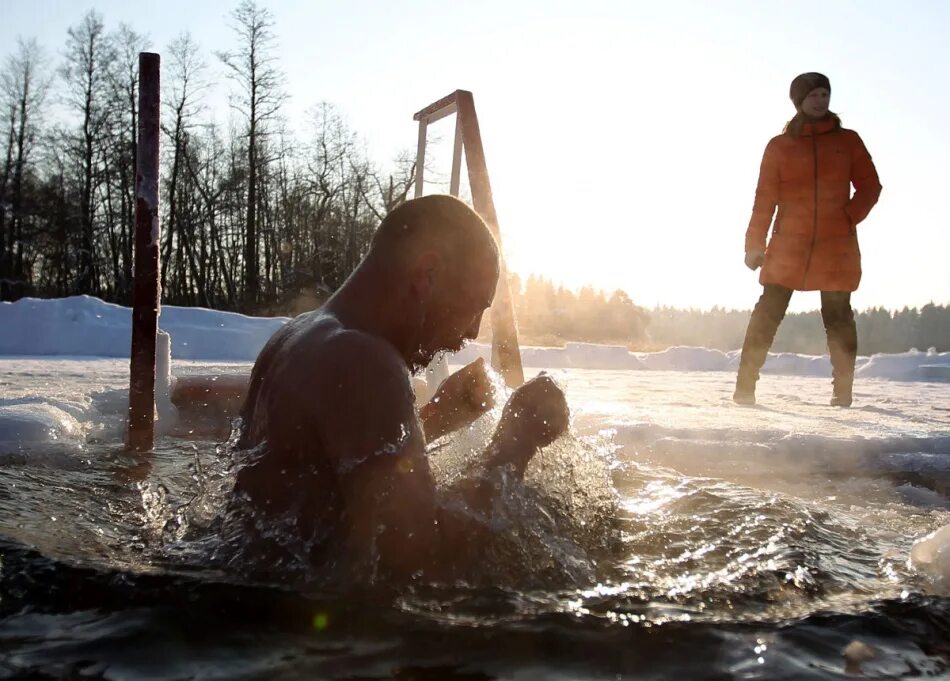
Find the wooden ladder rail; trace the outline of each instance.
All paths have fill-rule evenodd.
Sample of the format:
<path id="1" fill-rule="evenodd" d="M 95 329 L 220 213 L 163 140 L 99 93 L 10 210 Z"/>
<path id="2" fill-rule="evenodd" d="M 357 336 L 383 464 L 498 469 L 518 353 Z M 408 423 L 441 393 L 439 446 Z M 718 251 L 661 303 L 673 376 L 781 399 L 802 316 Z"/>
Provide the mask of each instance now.
<path id="1" fill-rule="evenodd" d="M 412 118 L 419 123 L 414 196 L 419 197 L 423 193 L 425 152 L 428 125 L 454 113 L 456 121 L 452 169 L 450 179 L 450 192 L 454 197 L 459 195 L 462 151 L 464 152 L 474 208 L 491 230 L 501 251 L 502 242 L 472 93 L 465 90 L 456 91 L 417 112 Z M 506 263 L 502 253 L 500 264 L 499 282 L 491 309 L 492 337 L 492 365 L 502 376 L 508 386 L 514 388 L 525 382 Z"/>

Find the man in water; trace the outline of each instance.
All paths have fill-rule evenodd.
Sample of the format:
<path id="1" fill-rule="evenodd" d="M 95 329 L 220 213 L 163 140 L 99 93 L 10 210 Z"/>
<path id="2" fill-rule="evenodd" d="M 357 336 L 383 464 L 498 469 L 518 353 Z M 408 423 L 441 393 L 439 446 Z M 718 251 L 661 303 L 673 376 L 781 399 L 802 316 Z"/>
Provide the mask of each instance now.
<path id="1" fill-rule="evenodd" d="M 238 473 L 235 491 L 258 511 L 288 518 L 309 546 L 313 561 L 344 559 L 355 564 L 367 558 L 386 574 L 441 573 L 477 532 L 471 523 L 440 508 L 425 448 L 426 442 L 468 425 L 494 405 L 483 361 L 478 360 L 445 380 L 432 400 L 417 413 L 409 375 L 425 367 L 440 351 L 455 351 L 477 335 L 483 313 L 492 303 L 500 269 L 497 243 L 481 218 L 460 200 L 446 196 L 427 196 L 401 204 L 383 220 L 364 259 L 343 285 L 321 308 L 294 318 L 270 339 L 257 358 L 243 411 L 239 449 L 253 450 L 248 463 Z M 519 387 L 509 400 L 483 458 L 485 466 L 521 478 L 531 457 L 567 429 L 568 409 L 561 390 L 543 374 Z M 484 481 L 470 486 L 464 500 L 472 506 L 488 507 L 496 488 Z"/>

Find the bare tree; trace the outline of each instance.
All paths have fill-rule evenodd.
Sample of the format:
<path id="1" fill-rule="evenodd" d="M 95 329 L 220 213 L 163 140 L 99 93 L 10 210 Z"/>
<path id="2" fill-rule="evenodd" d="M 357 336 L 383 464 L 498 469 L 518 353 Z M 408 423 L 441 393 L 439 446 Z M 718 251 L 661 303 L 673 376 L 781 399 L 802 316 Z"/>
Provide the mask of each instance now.
<path id="1" fill-rule="evenodd" d="M 109 107 L 112 113 L 101 141 L 104 153 L 102 158 L 104 179 L 106 220 L 105 225 L 112 274 L 110 283 L 118 300 L 124 303 L 131 303 L 132 287 L 132 263 L 134 242 L 135 173 L 137 148 L 139 68 L 139 54 L 150 47 L 149 38 L 133 30 L 129 25 L 123 23 L 109 36 L 114 56 L 109 69 Z"/>
<path id="2" fill-rule="evenodd" d="M 249 310 L 257 303 L 259 292 L 259 276 L 257 235 L 258 177 L 266 160 L 261 154 L 261 143 L 268 132 L 268 126 L 277 116 L 285 97 L 283 90 L 283 77 L 276 65 L 276 59 L 273 55 L 275 44 L 272 16 L 266 8 L 259 7 L 254 0 L 243 0 L 232 14 L 233 28 L 239 42 L 238 48 L 231 52 L 219 52 L 218 56 L 228 69 L 229 76 L 238 88 L 232 99 L 232 105 L 246 120 L 247 162 L 246 203 L 244 238 L 244 305 Z"/>
<path id="3" fill-rule="evenodd" d="M 95 210 L 94 197 L 98 180 L 98 154 L 97 143 L 109 118 L 108 89 L 109 68 L 114 59 L 115 52 L 111 41 L 107 35 L 100 15 L 91 9 L 77 25 L 69 29 L 66 51 L 66 60 L 61 71 L 67 90 L 67 104 L 80 115 L 80 128 L 73 151 L 79 166 L 80 179 L 79 226 L 77 289 L 79 293 L 96 293 L 98 289 L 98 270 L 95 254 Z"/>
<path id="4" fill-rule="evenodd" d="M 4 118 L 6 122 L 4 163 L 0 177 L 0 286 L 4 287 L 0 292 L 5 292 L 8 285 L 11 266 L 10 255 L 7 250 L 7 221 L 12 218 L 11 198 L 9 191 L 10 180 L 12 175 L 16 145 L 17 115 L 17 107 L 14 84 L 15 80 L 15 71 L 8 60 L 4 67 L 0 82 L 3 98 L 2 102 Z"/>
<path id="5" fill-rule="evenodd" d="M 0 300 L 17 297 L 25 292 L 32 277 L 25 266 L 24 257 L 24 184 L 31 154 L 37 139 L 41 112 L 50 84 L 43 53 L 35 39 L 26 40 L 18 39 L 16 52 L 6 60 L 0 80 L 0 93 L 11 115 L 6 160 L 0 186 L 0 197 L 9 197 L 9 228 L 5 228 L 6 210 L 0 211 Z"/>
<path id="6" fill-rule="evenodd" d="M 416 165 L 415 158 L 408 152 L 402 152 L 394 162 L 395 168 L 389 172 L 383 172 L 373 167 L 368 174 L 372 183 L 375 196 L 368 194 L 364 195 L 364 200 L 378 221 L 382 221 L 385 216 L 397 206 L 405 201 L 414 184 Z"/>
<path id="7" fill-rule="evenodd" d="M 172 151 L 166 191 L 167 205 L 162 251 L 162 259 L 166 266 L 162 268 L 162 287 L 166 288 L 173 252 L 173 245 L 177 247 L 174 253 L 177 279 L 183 279 L 186 264 L 193 284 L 199 291 L 199 298 L 207 305 L 206 281 L 205 270 L 195 244 L 198 239 L 203 245 L 203 240 L 196 238 L 196 224 L 182 219 L 187 212 L 187 195 L 184 202 L 180 200 L 185 173 L 187 147 L 191 131 L 197 125 L 195 118 L 201 108 L 200 94 L 207 86 L 204 76 L 206 66 L 200 56 L 198 45 L 187 31 L 174 39 L 168 47 L 170 78 L 166 85 L 164 101 L 169 124 L 162 127 L 171 144 Z"/>
<path id="8" fill-rule="evenodd" d="M 164 92 L 163 218 L 162 269 L 165 300 L 173 303 L 276 313 L 301 310 L 324 298 L 343 281 L 365 252 L 380 218 L 407 196 L 413 175 L 410 158 L 403 158 L 392 171 L 372 164 L 364 144 L 331 104 L 314 108 L 314 127 L 298 138 L 279 116 L 285 96 L 274 56 L 273 20 L 267 11 L 246 0 L 232 14 L 238 49 L 219 55 L 234 86 L 230 103 L 235 114 L 219 128 L 201 107 L 206 72 L 196 44 L 186 33 L 167 47 Z M 22 98 L 17 93 L 18 71 L 6 63 L 0 107 L 0 270 L 9 279 L 15 268 L 39 295 L 93 294 L 127 304 L 131 278 L 138 77 L 137 54 L 148 46 L 147 39 L 127 25 L 107 34 L 100 16 L 91 11 L 69 31 L 57 94 L 65 109 L 43 133 L 31 157 L 30 151 L 42 99 Z"/>

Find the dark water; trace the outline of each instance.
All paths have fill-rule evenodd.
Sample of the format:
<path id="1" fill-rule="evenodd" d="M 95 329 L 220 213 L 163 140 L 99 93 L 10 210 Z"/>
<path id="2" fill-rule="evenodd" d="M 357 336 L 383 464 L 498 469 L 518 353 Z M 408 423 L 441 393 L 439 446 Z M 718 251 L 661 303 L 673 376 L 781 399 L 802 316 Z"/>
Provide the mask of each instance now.
<path id="1" fill-rule="evenodd" d="M 488 522 L 497 536 L 469 581 L 452 584 L 325 584 L 290 570 L 286 579 L 252 580 L 232 563 L 201 559 L 214 554 L 230 473 L 228 454 L 211 443 L 165 439 L 150 459 L 131 459 L 112 445 L 42 450 L 4 458 L 0 464 L 0 678 L 57 679 L 484 679 L 839 678 L 861 673 L 870 678 L 950 677 L 950 599 L 924 595 L 926 587 L 905 563 L 913 534 L 928 526 L 928 510 L 895 504 L 878 481 L 819 477 L 753 484 L 748 480 L 687 475 L 649 462 L 649 453 L 595 437 L 557 443 L 532 465 L 525 485 L 508 489 Z M 473 431 L 468 440 L 432 454 L 440 482 L 450 488 L 482 434 Z M 850 670 L 841 651 L 857 640 L 873 651 L 873 658 Z"/>

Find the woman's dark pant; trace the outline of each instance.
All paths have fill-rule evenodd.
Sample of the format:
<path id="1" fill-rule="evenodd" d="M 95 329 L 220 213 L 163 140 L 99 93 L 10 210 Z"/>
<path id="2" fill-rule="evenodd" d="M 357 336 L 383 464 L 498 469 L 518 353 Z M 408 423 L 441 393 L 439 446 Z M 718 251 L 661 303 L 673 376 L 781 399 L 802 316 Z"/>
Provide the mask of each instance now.
<path id="1" fill-rule="evenodd" d="M 793 291 L 782 286 L 767 284 L 751 315 L 742 350 L 737 380 L 737 391 L 752 392 L 780 324 L 783 319 Z M 834 382 L 834 395 L 850 402 L 857 348 L 857 335 L 853 312 L 850 303 L 850 292 L 835 292 L 821 291 L 821 313 L 826 332 Z"/>

